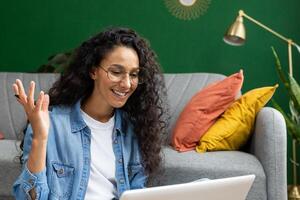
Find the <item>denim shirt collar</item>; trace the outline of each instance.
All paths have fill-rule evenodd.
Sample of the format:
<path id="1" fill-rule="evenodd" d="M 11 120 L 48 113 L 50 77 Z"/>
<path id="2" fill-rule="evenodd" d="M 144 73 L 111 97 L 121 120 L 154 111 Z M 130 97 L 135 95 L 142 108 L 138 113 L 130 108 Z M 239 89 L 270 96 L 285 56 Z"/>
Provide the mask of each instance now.
<path id="1" fill-rule="evenodd" d="M 70 118 L 71 124 L 71 129 L 72 133 L 76 133 L 83 129 L 87 127 L 87 125 L 84 121 L 81 112 L 81 100 L 78 100 L 71 108 Z M 117 130 L 121 132 L 122 133 L 124 133 L 125 127 L 122 127 L 122 118 L 123 113 L 121 109 L 115 109 L 115 121 L 114 130 Z"/>

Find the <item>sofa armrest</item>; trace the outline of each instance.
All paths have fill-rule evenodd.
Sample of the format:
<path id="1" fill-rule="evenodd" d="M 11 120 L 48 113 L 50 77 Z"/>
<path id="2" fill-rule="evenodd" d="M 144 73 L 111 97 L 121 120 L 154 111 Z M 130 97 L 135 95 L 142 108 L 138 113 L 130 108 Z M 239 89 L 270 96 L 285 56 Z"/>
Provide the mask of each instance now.
<path id="1" fill-rule="evenodd" d="M 280 112 L 273 108 L 269 107 L 264 107 L 258 114 L 256 118 L 255 127 L 252 140 L 250 149 L 251 153 L 255 155 L 261 163 L 264 169 L 266 175 L 267 181 L 267 189 L 268 199 L 277 200 L 286 200 L 287 198 L 287 135 L 286 126 L 284 118 Z"/>

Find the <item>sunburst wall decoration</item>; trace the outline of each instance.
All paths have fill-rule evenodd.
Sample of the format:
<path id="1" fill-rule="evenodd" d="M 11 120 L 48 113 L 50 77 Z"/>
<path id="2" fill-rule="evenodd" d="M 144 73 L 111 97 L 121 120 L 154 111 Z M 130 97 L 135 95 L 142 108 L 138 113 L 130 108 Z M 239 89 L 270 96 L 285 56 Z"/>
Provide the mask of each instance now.
<path id="1" fill-rule="evenodd" d="M 211 2 L 211 0 L 164 0 L 165 2 L 166 7 L 167 7 L 171 14 L 180 19 L 185 20 L 192 20 L 198 18 L 199 16 L 204 14 L 207 10 Z"/>

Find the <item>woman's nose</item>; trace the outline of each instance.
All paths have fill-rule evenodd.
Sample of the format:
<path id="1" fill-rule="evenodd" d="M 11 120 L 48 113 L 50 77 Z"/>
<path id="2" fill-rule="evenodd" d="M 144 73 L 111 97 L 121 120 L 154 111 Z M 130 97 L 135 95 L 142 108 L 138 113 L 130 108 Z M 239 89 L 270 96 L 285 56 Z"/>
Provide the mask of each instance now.
<path id="1" fill-rule="evenodd" d="M 129 74 L 125 74 L 120 83 L 121 86 L 125 88 L 130 88 L 131 86 L 131 82 Z"/>

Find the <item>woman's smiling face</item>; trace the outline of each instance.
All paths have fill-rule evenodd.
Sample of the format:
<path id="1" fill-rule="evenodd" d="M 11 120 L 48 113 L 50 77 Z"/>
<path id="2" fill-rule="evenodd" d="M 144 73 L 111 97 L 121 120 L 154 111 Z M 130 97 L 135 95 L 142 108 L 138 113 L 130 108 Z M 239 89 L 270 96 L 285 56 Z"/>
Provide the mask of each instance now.
<path id="1" fill-rule="evenodd" d="M 91 74 L 91 77 L 94 81 L 94 87 L 92 95 L 101 101 L 105 106 L 115 108 L 119 108 L 125 105 L 128 99 L 137 87 L 137 83 L 131 80 L 131 78 L 138 74 L 139 66 L 139 59 L 137 54 L 135 50 L 131 48 L 123 46 L 117 46 L 110 52 L 109 52 L 94 70 Z M 119 81 L 112 80 L 108 76 L 109 71 L 113 74 L 124 73 L 124 78 Z"/>

